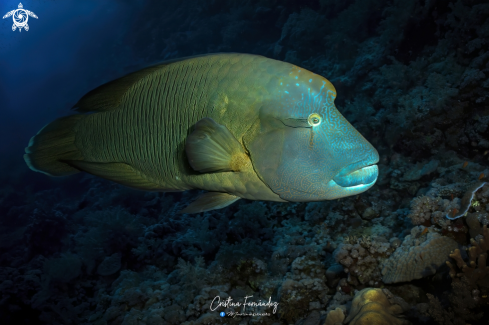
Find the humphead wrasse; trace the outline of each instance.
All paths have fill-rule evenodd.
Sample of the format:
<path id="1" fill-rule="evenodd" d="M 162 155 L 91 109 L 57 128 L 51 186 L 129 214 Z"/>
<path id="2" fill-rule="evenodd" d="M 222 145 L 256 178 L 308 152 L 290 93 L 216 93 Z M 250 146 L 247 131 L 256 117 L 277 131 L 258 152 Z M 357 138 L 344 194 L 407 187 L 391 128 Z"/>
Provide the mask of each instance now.
<path id="1" fill-rule="evenodd" d="M 75 107 L 80 114 L 59 118 L 43 128 L 31 139 L 24 158 L 30 169 L 52 176 L 66 176 L 83 171 L 137 189 L 153 191 L 183 191 L 191 189 L 209 190 L 181 212 L 194 213 L 222 208 L 241 198 L 285 202 L 301 202 L 330 200 L 361 193 L 373 186 L 378 177 L 378 151 L 339 113 L 334 104 L 336 90 L 328 80 L 307 70 L 291 64 L 255 55 L 222 53 L 186 58 L 162 63 L 136 72 L 98 87 L 81 98 Z"/>

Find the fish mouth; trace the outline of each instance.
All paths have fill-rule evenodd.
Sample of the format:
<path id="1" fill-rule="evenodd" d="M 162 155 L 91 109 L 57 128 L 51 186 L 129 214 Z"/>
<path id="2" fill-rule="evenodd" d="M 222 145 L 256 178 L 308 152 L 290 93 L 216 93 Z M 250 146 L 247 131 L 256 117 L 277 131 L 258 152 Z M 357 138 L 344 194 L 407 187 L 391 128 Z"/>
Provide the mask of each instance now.
<path id="1" fill-rule="evenodd" d="M 358 162 L 350 165 L 342 169 L 333 179 L 336 184 L 342 187 L 351 187 L 361 185 L 369 185 L 375 183 L 378 177 L 378 167 L 376 164 L 378 160 L 371 162 Z"/>

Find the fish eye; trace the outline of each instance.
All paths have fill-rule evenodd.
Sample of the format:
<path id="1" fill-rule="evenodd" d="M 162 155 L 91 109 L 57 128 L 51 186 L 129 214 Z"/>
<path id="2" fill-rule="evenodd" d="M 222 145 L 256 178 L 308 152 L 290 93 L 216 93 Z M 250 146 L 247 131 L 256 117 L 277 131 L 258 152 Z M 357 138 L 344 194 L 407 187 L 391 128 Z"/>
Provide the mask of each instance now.
<path id="1" fill-rule="evenodd" d="M 309 115 L 308 120 L 308 124 L 312 126 L 316 126 L 320 124 L 322 119 L 320 115 L 316 113 L 313 113 Z"/>

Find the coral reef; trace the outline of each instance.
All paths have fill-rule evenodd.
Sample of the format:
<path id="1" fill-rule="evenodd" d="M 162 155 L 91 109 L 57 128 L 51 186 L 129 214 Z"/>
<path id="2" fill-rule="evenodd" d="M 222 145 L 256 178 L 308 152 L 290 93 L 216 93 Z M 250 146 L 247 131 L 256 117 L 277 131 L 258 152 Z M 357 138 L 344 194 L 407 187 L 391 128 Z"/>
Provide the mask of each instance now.
<path id="1" fill-rule="evenodd" d="M 329 312 L 326 317 L 324 325 L 336 325 L 343 324 L 344 319 L 345 321 L 345 316 L 342 309 L 340 308 L 336 308 L 336 309 Z"/>
<path id="2" fill-rule="evenodd" d="M 384 238 L 376 238 L 365 237 L 352 239 L 356 242 L 353 244 L 340 244 L 333 254 L 337 262 L 345 267 L 344 271 L 348 273 L 348 283 L 357 286 L 360 284 L 365 284 L 371 286 L 379 286 L 382 278 L 381 271 L 381 266 L 384 260 L 390 256 L 394 250 L 391 244 Z"/>
<path id="3" fill-rule="evenodd" d="M 449 253 L 459 246 L 457 242 L 450 238 L 428 230 L 425 234 L 418 227 L 411 229 L 411 235 L 406 236 L 400 247 L 394 252 L 390 258 L 385 261 L 382 271 L 382 279 L 384 283 L 390 283 L 405 282 L 422 278 L 435 273 L 438 268 L 444 264 L 448 258 Z"/>
<path id="4" fill-rule="evenodd" d="M 337 109 L 379 150 L 379 181 L 362 195 L 324 202 L 275 203 L 241 200 L 224 209 L 190 216 L 176 213 L 199 195 L 198 191 L 163 193 L 136 191 L 86 175 L 65 180 L 37 178 L 12 162 L 5 162 L 0 176 L 0 316 L 4 324 L 140 324 L 203 324 L 326 325 L 374 323 L 443 325 L 488 324 L 489 269 L 487 263 L 489 236 L 489 184 L 485 183 L 489 174 L 488 82 L 489 62 L 489 5 L 483 0 L 415 1 L 358 0 L 339 1 L 327 0 L 287 1 L 269 0 L 149 1 L 134 18 L 134 27 L 121 37 L 132 48 L 131 67 L 116 54 L 109 55 L 100 62 L 114 61 L 110 75 L 91 76 L 97 83 L 161 60 L 213 52 L 248 52 L 290 62 L 327 77 L 338 90 Z M 211 311 L 212 300 L 241 302 L 249 295 L 249 301 L 276 302 L 277 306 L 246 307 L 246 311 L 267 314 L 255 316 L 232 315 L 243 311 L 243 306 L 220 306 Z M 18 152 L 4 156 L 21 157 Z"/>
<path id="5" fill-rule="evenodd" d="M 456 266 L 447 260 L 446 264 L 451 268 L 449 273 L 452 280 L 451 286 L 452 290 L 448 295 L 449 306 L 448 310 L 444 308 L 438 297 L 428 293 L 427 296 L 429 300 L 429 308 L 426 313 L 434 318 L 440 324 L 447 324 L 452 325 L 465 324 L 468 322 L 475 322 L 483 318 L 484 313 L 483 311 L 488 301 L 487 295 L 489 292 L 489 267 L 486 265 L 487 253 L 489 249 L 487 242 L 489 238 L 489 231 L 484 224 L 482 231 L 482 238 L 476 240 L 471 238 L 471 247 L 467 248 L 469 262 L 466 264 L 459 248 L 455 250 L 449 256 L 455 260 Z"/>
<path id="6" fill-rule="evenodd" d="M 462 257 L 461 252 L 459 249 L 454 250 L 450 255 L 456 262 L 457 267 L 456 267 L 447 261 L 447 264 L 450 268 L 450 275 L 452 279 L 463 278 L 473 289 L 477 286 L 482 286 L 489 290 L 489 267 L 486 262 L 489 249 L 489 230 L 485 224 L 482 231 L 482 236 L 479 240 L 471 239 L 471 247 L 467 249 L 469 260 L 467 264 Z M 457 271 L 458 268 L 460 272 Z"/>
<path id="7" fill-rule="evenodd" d="M 403 306 L 405 308 L 409 305 L 397 297 L 397 302 L 401 301 L 401 304 L 396 304 L 391 301 L 394 296 L 387 289 L 365 288 L 355 294 L 352 304 L 350 313 L 344 322 L 351 325 L 360 325 L 373 324 L 386 325 L 391 324 L 400 325 L 411 324 L 406 320 L 396 317 L 404 311 Z"/>

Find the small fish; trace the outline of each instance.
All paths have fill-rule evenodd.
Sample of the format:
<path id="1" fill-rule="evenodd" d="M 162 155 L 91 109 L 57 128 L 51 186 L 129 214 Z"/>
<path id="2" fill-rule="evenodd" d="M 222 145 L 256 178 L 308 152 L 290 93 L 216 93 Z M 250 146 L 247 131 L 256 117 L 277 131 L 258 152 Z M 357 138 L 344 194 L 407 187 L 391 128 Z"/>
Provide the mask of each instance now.
<path id="1" fill-rule="evenodd" d="M 421 234 L 422 235 L 426 234 L 428 232 L 428 228 L 426 227 L 425 227 Z"/>
<path id="2" fill-rule="evenodd" d="M 466 168 L 469 163 L 468 161 L 465 161 L 463 164 L 462 168 Z"/>
<path id="3" fill-rule="evenodd" d="M 451 195 L 451 199 L 453 202 L 454 198 L 454 195 L 452 193 Z"/>
<path id="4" fill-rule="evenodd" d="M 484 173 L 481 173 L 478 178 L 478 180 L 482 180 L 485 176 Z"/>
<path id="5" fill-rule="evenodd" d="M 455 217 L 459 211 L 458 209 L 454 208 L 452 211 L 452 217 Z"/>

